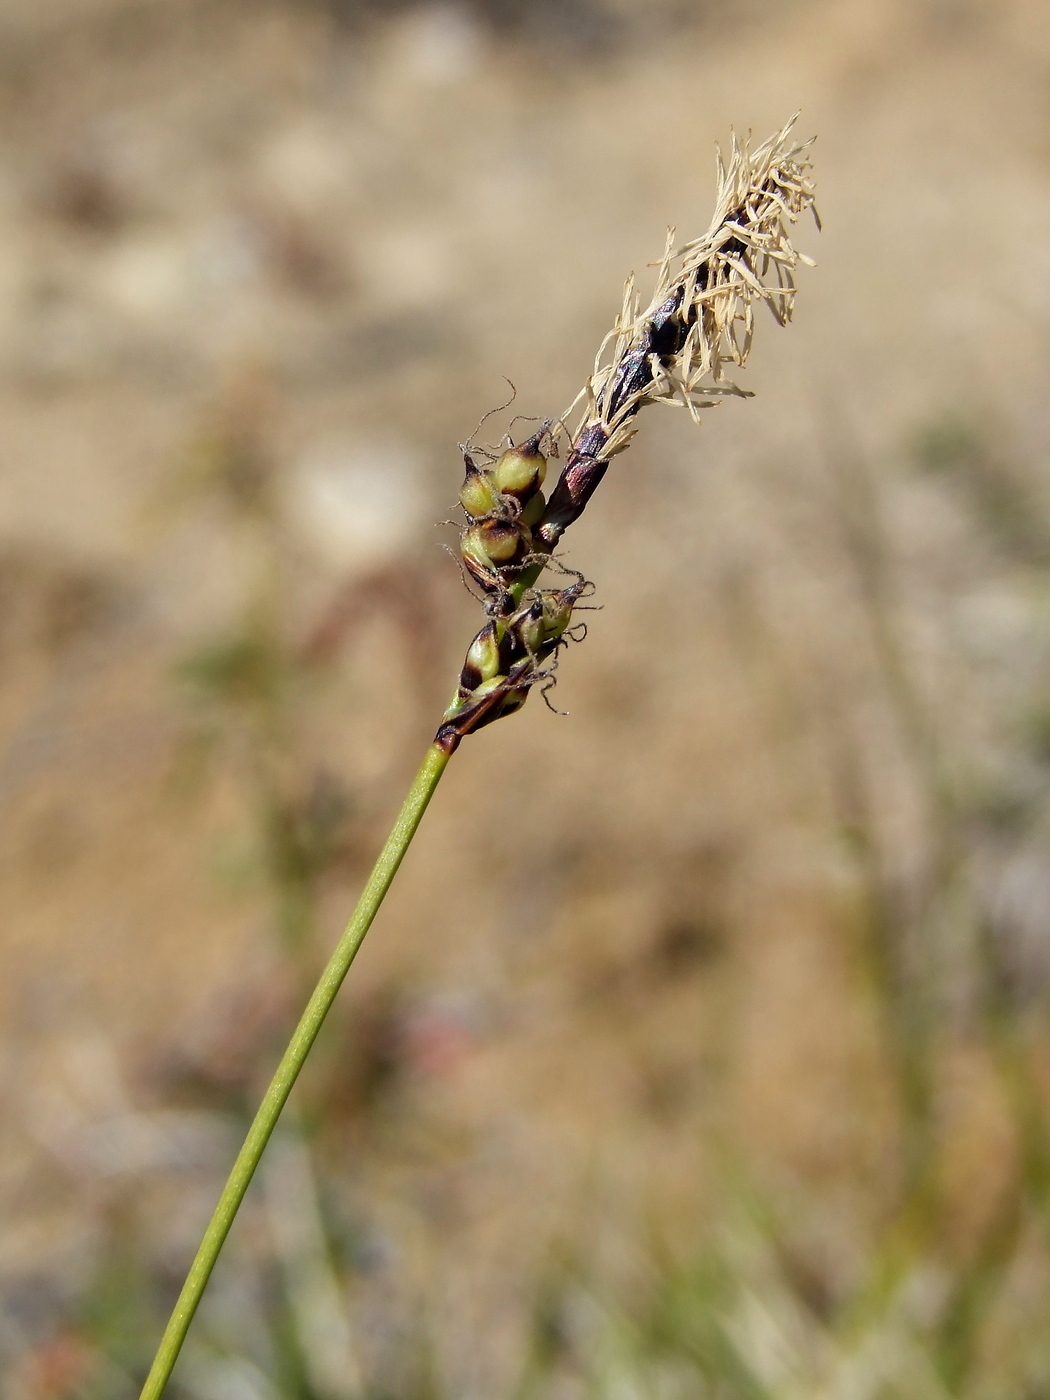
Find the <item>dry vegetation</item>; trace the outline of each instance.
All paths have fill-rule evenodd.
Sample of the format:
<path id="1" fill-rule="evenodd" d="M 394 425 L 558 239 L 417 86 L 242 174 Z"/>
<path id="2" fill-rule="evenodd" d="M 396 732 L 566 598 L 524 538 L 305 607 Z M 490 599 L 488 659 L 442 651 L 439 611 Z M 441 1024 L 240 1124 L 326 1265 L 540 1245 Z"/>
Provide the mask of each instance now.
<path id="1" fill-rule="evenodd" d="M 770 325 L 746 374 L 759 399 L 690 422 L 654 413 L 570 539 L 605 604 L 558 685 L 564 720 L 537 706 L 465 742 L 349 983 L 277 1149 L 220 1266 L 173 1392 L 197 1400 L 892 1399 L 1036 1400 L 1050 1392 L 1050 857 L 1048 350 L 1050 337 L 1050 24 L 1036 0 L 712 5 L 512 2 L 439 5 L 12 0 L 0 7 L 0 404 L 0 882 L 3 1042 L 0 1088 L 0 1395 L 15 1400 L 132 1397 L 248 1111 L 445 704 L 475 614 L 431 523 L 450 514 L 461 474 L 455 446 L 514 381 L 521 413 L 556 413 L 575 389 L 617 305 L 621 275 L 659 248 L 666 223 L 699 231 L 710 219 L 711 145 L 734 125 L 765 135 L 798 106 L 818 139 L 822 234 L 788 335 Z"/>

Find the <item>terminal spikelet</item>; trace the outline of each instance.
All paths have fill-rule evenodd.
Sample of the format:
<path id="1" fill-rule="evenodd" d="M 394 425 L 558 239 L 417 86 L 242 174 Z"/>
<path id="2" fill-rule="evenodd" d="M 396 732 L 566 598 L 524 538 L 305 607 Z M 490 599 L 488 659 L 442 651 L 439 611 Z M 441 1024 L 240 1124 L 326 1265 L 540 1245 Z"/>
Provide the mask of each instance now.
<path id="1" fill-rule="evenodd" d="M 634 433 L 634 418 L 646 403 L 685 404 L 693 416 L 728 395 L 749 396 L 724 375 L 725 365 L 744 366 L 753 338 L 756 304 L 766 303 L 779 325 L 790 321 L 795 298 L 794 269 L 808 260 L 791 244 L 791 227 L 813 202 L 808 146 L 791 142 L 794 119 L 756 150 L 734 137 L 728 161 L 718 155 L 719 188 L 715 214 L 707 233 L 676 248 L 671 229 L 651 303 L 641 311 L 632 276 L 627 282 L 622 311 L 598 353 L 592 376 L 581 395 L 585 402 L 562 475 L 537 533 L 540 544 L 549 548 L 581 513 L 612 458 L 627 447 Z"/>

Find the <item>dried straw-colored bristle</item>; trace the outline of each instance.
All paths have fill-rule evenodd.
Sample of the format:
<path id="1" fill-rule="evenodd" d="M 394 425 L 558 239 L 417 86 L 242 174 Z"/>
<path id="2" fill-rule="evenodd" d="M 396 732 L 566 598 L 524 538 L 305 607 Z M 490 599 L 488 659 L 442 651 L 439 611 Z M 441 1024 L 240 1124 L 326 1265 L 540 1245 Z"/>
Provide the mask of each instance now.
<path id="1" fill-rule="evenodd" d="M 753 338 L 756 303 L 765 303 L 782 326 L 791 318 L 794 294 L 794 268 L 806 260 L 791 244 L 791 227 L 808 207 L 814 210 L 807 144 L 792 143 L 793 120 L 756 150 L 734 137 L 728 163 L 719 152 L 717 205 L 712 224 L 703 236 L 676 248 L 672 229 L 659 270 L 654 300 L 641 311 L 631 278 L 627 281 L 622 311 L 599 351 L 592 376 L 566 416 L 585 400 L 564 469 L 536 538 L 549 549 L 582 512 L 612 458 L 627 447 L 634 433 L 634 417 L 645 404 L 655 402 L 685 404 L 693 415 L 728 395 L 746 396 L 746 392 L 724 376 L 724 366 L 745 364 Z"/>

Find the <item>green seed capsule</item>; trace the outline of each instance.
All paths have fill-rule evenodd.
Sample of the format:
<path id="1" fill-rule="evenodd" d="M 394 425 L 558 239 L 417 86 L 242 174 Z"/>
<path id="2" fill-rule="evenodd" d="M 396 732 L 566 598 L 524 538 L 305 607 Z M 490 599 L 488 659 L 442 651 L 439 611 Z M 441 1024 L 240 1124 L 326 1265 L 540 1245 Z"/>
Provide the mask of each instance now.
<path id="1" fill-rule="evenodd" d="M 490 622 L 478 633 L 467 652 L 460 684 L 472 691 L 479 684 L 499 674 L 501 670 L 500 643 L 496 624 Z"/>
<path id="2" fill-rule="evenodd" d="M 574 600 L 569 597 L 566 592 L 550 591 L 542 594 L 543 620 L 543 630 L 547 641 L 556 640 L 562 636 L 571 622 Z"/>
<path id="3" fill-rule="evenodd" d="M 488 518 L 471 526 L 461 534 L 460 551 L 464 564 L 471 575 L 487 593 L 496 592 L 503 586 L 507 576 L 506 571 L 520 564 L 530 553 L 532 546 L 531 532 L 521 522 Z"/>
<path id="4" fill-rule="evenodd" d="M 493 480 L 496 488 L 500 493 L 513 496 L 524 503 L 542 486 L 546 472 L 546 458 L 539 450 L 534 438 L 503 453 L 497 462 L 493 471 Z"/>
<path id="5" fill-rule="evenodd" d="M 460 501 L 467 514 L 475 519 L 485 517 L 494 510 L 497 500 L 496 492 L 490 475 L 477 467 L 468 458 L 466 476 L 460 491 Z"/>
<path id="6" fill-rule="evenodd" d="M 460 546 L 461 554 L 468 565 L 475 565 L 483 570 L 492 571 L 493 567 L 493 562 L 487 550 L 484 536 L 480 525 L 476 525 L 464 531 L 461 537 Z"/>
<path id="7" fill-rule="evenodd" d="M 528 527 L 534 527 L 541 521 L 546 507 L 546 503 L 543 493 L 538 490 L 523 507 L 520 518 Z"/>
<path id="8" fill-rule="evenodd" d="M 496 565 L 504 565 L 519 561 L 531 549 L 531 532 L 519 522 L 502 521 L 497 519 L 485 520 L 476 527 L 481 539 L 482 546 L 490 559 Z"/>

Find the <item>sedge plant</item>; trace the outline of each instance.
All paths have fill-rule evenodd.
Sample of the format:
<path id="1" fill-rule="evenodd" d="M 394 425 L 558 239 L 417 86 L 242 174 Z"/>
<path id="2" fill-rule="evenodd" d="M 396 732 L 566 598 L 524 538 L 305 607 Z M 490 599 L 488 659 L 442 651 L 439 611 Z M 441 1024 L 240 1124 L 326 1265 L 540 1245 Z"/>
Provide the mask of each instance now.
<path id="1" fill-rule="evenodd" d="M 706 234 L 679 246 L 670 229 L 651 302 L 642 308 L 632 277 L 627 280 L 621 312 L 600 349 L 585 389 L 562 418 L 545 420 L 532 436 L 490 452 L 468 443 L 460 499 L 467 521 L 460 540 L 461 562 L 484 607 L 485 621 L 468 648 L 458 685 L 345 930 L 321 975 L 247 1133 L 174 1308 L 140 1397 L 155 1400 L 164 1390 L 214 1265 L 278 1118 L 351 964 L 395 876 L 450 758 L 467 735 L 522 708 L 534 687 L 547 694 L 563 647 L 583 634 L 576 616 L 592 588 L 582 575 L 565 567 L 553 553 L 565 532 L 582 514 L 613 459 L 630 446 L 640 409 L 654 402 L 683 405 L 693 417 L 728 396 L 751 396 L 725 376 L 726 366 L 744 366 L 751 348 L 757 306 L 765 304 L 781 326 L 791 318 L 795 294 L 794 271 L 805 258 L 791 244 L 792 226 L 813 203 L 808 146 L 794 143 L 791 123 L 758 147 L 734 138 L 728 160 L 719 153 L 717 207 Z M 543 492 L 548 462 L 567 437 L 565 463 L 548 499 Z M 538 587 L 543 571 L 554 567 L 564 587 Z M 580 411 L 571 431 L 563 423 Z"/>

